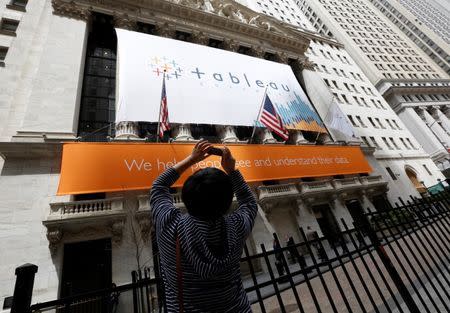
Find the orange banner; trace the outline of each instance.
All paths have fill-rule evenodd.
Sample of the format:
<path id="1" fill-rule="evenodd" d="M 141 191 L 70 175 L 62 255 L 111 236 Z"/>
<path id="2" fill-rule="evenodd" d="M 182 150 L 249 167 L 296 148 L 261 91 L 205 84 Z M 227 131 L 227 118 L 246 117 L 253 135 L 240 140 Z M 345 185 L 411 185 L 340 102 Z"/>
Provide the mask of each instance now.
<path id="1" fill-rule="evenodd" d="M 139 143 L 66 143 L 63 148 L 61 175 L 57 195 L 149 189 L 154 179 L 167 168 L 182 160 L 192 152 L 193 144 Z M 343 174 L 369 173 L 371 169 L 359 147 L 313 146 L 259 145 L 228 145 L 236 160 L 236 166 L 248 182 L 257 181 L 308 177 L 329 176 Z M 220 157 L 212 156 L 187 170 L 181 178 L 176 182 L 175 187 L 181 186 L 187 177 L 199 169 L 212 166 L 220 168 Z"/>

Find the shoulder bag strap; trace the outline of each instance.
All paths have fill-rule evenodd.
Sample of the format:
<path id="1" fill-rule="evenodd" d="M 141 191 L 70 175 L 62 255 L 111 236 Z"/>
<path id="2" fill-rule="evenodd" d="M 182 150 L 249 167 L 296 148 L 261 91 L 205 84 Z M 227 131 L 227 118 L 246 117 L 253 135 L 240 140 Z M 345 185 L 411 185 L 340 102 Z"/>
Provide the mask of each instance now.
<path id="1" fill-rule="evenodd" d="M 177 295 L 178 293 L 179 312 L 182 313 L 184 312 L 183 303 L 183 283 L 182 274 L 181 253 L 181 249 L 180 240 L 178 235 L 177 233 L 176 240 L 176 263 L 177 276 L 178 290 Z"/>

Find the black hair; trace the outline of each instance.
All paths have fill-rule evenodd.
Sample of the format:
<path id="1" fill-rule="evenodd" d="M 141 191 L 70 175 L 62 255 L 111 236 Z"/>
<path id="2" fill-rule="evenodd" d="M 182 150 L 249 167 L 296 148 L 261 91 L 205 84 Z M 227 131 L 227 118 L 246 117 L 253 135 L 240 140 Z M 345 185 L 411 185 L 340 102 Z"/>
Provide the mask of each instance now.
<path id="1" fill-rule="evenodd" d="M 214 220 L 226 214 L 231 205 L 233 197 L 233 191 L 230 177 L 222 171 L 216 168 L 208 167 L 209 168 L 202 169 L 190 176 L 185 182 L 182 189 L 182 199 L 186 207 L 189 214 L 203 220 Z"/>

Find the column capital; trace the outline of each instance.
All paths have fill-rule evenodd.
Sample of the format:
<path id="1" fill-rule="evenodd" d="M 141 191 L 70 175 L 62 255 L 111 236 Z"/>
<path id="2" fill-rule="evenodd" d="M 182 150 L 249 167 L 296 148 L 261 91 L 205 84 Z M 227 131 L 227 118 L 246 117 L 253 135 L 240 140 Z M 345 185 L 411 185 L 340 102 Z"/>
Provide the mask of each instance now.
<path id="1" fill-rule="evenodd" d="M 228 50 L 233 52 L 237 52 L 239 50 L 240 44 L 240 43 L 233 39 L 225 39 L 223 42 L 223 46 L 225 50 Z"/>
<path id="2" fill-rule="evenodd" d="M 209 41 L 210 37 L 204 33 L 202 32 L 195 32 L 197 33 L 193 33 L 192 36 L 193 42 L 198 44 L 207 46 L 209 43 Z"/>
<path id="3" fill-rule="evenodd" d="M 174 141 L 179 142 L 195 142 L 199 141 L 193 138 L 191 131 L 190 126 L 189 124 L 178 124 L 180 125 L 176 125 L 172 128 L 172 132 L 174 139 Z"/>
<path id="4" fill-rule="evenodd" d="M 51 228 L 47 230 L 47 234 L 46 235 L 49 242 L 49 247 L 51 255 L 53 256 L 56 254 L 58 246 L 63 236 L 63 233 L 61 229 L 59 228 Z"/>
<path id="5" fill-rule="evenodd" d="M 157 24 L 155 28 L 155 34 L 162 37 L 169 38 L 175 38 L 176 32 L 176 30 L 174 26 L 168 24 L 168 23 L 165 23 L 161 24 Z"/>
<path id="6" fill-rule="evenodd" d="M 265 50 L 260 46 L 252 46 L 251 49 L 251 55 L 255 57 L 262 58 L 264 58 L 265 52 Z"/>
<path id="7" fill-rule="evenodd" d="M 249 141 L 240 141 L 236 133 L 235 128 L 235 127 L 228 125 L 225 126 L 221 125 L 216 125 L 216 129 L 220 138 L 221 138 L 222 143 L 246 143 Z"/>
<path id="8" fill-rule="evenodd" d="M 289 58 L 287 54 L 283 52 L 277 52 L 276 55 L 277 62 L 281 63 L 288 64 L 289 60 Z"/>
<path id="9" fill-rule="evenodd" d="M 137 26 L 137 22 L 135 19 L 131 18 L 126 14 L 118 14 L 113 16 L 114 23 L 115 27 L 128 30 L 136 30 Z"/>
<path id="10" fill-rule="evenodd" d="M 87 8 L 85 8 L 75 4 L 74 2 L 64 2 L 60 0 L 52 0 L 53 14 L 66 17 L 80 20 L 87 21 L 90 19 L 91 15 L 91 11 Z"/>
<path id="11" fill-rule="evenodd" d="M 139 137 L 138 124 L 137 122 L 125 121 L 121 121 L 116 124 L 116 129 L 115 136 L 114 140 L 137 140 L 141 139 Z"/>

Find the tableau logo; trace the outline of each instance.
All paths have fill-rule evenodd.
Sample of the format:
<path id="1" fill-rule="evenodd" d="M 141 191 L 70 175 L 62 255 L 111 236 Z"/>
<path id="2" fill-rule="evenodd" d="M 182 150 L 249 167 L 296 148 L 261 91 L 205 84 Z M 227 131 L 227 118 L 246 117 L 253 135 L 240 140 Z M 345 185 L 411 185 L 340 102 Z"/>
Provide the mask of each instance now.
<path id="1" fill-rule="evenodd" d="M 182 78 L 203 80 L 205 78 L 211 78 L 218 83 L 227 83 L 234 85 L 244 85 L 252 88 L 252 87 L 256 86 L 264 89 L 267 86 L 274 90 L 290 92 L 290 87 L 286 84 L 269 81 L 264 82 L 264 81 L 257 79 L 253 79 L 245 73 L 238 74 L 230 72 L 220 73 L 211 72 L 209 73 L 203 71 L 198 67 L 190 69 L 183 69 L 179 63 L 172 59 L 165 57 L 156 57 L 156 56 L 151 59 L 150 65 L 154 74 L 159 77 L 165 74 L 166 80 L 175 79 L 184 79 Z"/>

